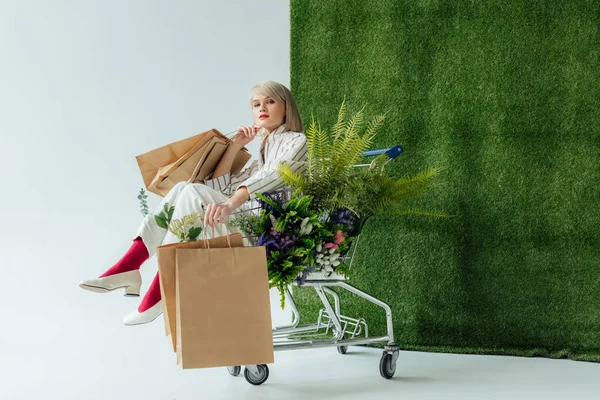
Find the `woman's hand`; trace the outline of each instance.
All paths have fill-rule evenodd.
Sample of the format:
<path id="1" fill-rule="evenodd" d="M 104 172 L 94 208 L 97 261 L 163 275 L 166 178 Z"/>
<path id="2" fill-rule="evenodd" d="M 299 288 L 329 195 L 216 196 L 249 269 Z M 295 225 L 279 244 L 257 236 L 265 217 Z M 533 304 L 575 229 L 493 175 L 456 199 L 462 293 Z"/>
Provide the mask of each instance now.
<path id="1" fill-rule="evenodd" d="M 260 129 L 260 127 L 256 126 L 240 126 L 237 131 L 236 136 L 233 138 L 232 143 L 243 147 L 251 142 L 256 136 Z"/>
<path id="2" fill-rule="evenodd" d="M 204 213 L 204 223 L 208 226 L 212 227 L 216 223 L 225 223 L 226 218 L 230 215 L 233 210 L 232 206 L 227 202 L 219 204 L 214 203 L 208 205 Z"/>

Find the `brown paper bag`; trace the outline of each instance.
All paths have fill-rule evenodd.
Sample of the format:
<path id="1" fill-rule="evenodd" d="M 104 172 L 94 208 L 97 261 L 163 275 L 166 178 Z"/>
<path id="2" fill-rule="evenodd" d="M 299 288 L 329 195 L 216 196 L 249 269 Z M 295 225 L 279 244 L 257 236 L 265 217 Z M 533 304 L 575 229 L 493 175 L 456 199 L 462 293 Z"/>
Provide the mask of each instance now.
<path id="1" fill-rule="evenodd" d="M 273 344 L 267 266 L 265 247 L 245 247 L 200 249 L 180 248 L 176 249 L 176 300 L 176 314 L 177 356 L 178 362 L 184 369 L 274 363 Z"/>
<path id="2" fill-rule="evenodd" d="M 159 273 L 159 279 L 162 299 L 163 315 L 165 322 L 166 335 L 171 335 L 171 339 L 174 353 L 176 350 L 176 320 L 175 316 L 176 310 L 176 287 L 175 283 L 176 271 L 176 250 L 179 248 L 206 248 L 206 241 L 211 248 L 234 247 L 243 247 L 242 237 L 241 233 L 229 234 L 229 244 L 226 236 L 223 236 L 210 239 L 197 241 L 164 245 L 157 248 L 157 257 Z"/>
<path id="3" fill-rule="evenodd" d="M 216 129 L 210 130 L 188 138 L 175 142 L 169 144 L 140 155 L 136 156 L 137 161 L 146 189 L 162 197 L 169 192 L 156 187 L 171 173 L 193 155 L 201 148 L 209 142 L 211 138 L 219 138 L 227 144 L 231 141 Z M 232 167 L 231 173 L 238 174 L 251 157 L 246 148 L 243 148 L 237 155 Z"/>
<path id="4" fill-rule="evenodd" d="M 202 159 L 198 162 L 192 174 L 190 182 L 203 183 L 206 178 L 215 170 L 218 164 L 226 150 L 227 146 L 220 143 L 215 143 L 213 148 L 208 152 L 204 154 Z"/>
<path id="5" fill-rule="evenodd" d="M 210 141 L 201 147 L 184 162 L 170 172 L 166 172 L 163 178 L 162 167 L 157 175 L 157 179 L 162 179 L 159 183 L 154 186 L 163 193 L 167 193 L 179 182 L 185 181 L 203 183 L 205 177 L 212 173 L 218 164 L 226 150 L 228 145 L 225 141 L 214 136 Z"/>

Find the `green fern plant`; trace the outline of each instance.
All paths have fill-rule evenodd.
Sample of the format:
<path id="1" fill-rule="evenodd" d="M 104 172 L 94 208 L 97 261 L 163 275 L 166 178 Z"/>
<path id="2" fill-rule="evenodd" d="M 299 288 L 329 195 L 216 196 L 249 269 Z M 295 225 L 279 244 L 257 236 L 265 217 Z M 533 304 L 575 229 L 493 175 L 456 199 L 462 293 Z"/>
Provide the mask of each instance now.
<path id="1" fill-rule="evenodd" d="M 430 168 L 411 176 L 406 175 L 400 178 L 395 178 L 387 175 L 381 170 L 374 168 L 359 169 L 354 175 L 344 193 L 345 197 L 342 201 L 348 209 L 360 218 L 360 226 L 371 216 L 383 214 L 394 215 L 421 215 L 435 217 L 448 217 L 447 212 L 438 210 L 427 210 L 416 207 L 410 208 L 402 208 L 400 204 L 434 187 L 439 186 L 434 177 L 446 168 L 441 167 L 437 168 Z"/>
<path id="2" fill-rule="evenodd" d="M 312 208 L 321 211 L 339 207 L 340 192 L 345 188 L 353 172 L 352 166 L 360 160 L 364 151 L 370 147 L 378 129 L 385 119 L 385 114 L 374 117 L 364 129 L 364 108 L 349 118 L 346 105 L 344 100 L 339 110 L 337 121 L 333 127 L 331 134 L 322 129 L 321 125 L 313 119 L 305 133 L 307 138 L 308 150 L 307 170 L 305 174 L 294 173 L 288 164 L 283 163 L 278 167 L 278 171 L 288 186 L 299 189 L 303 195 L 313 196 Z"/>
<path id="3" fill-rule="evenodd" d="M 405 176 L 401 178 L 393 178 L 386 173 L 384 168 L 389 158 L 384 154 L 374 159 L 370 168 L 354 168 L 363 158 L 363 152 L 371 147 L 377 131 L 384 121 L 385 114 L 374 117 L 366 126 L 363 134 L 364 120 L 364 108 L 352 116 L 348 115 L 345 100 L 339 109 L 337 121 L 329 134 L 313 119 L 306 132 L 308 148 L 308 167 L 305 173 L 293 172 L 288 164 L 281 164 L 277 170 L 288 186 L 299 189 L 303 195 L 309 195 L 314 197 L 312 206 L 320 211 L 334 210 L 340 208 L 349 209 L 361 219 L 360 227 L 369 216 L 385 213 L 396 215 L 422 215 L 438 217 L 448 217 L 444 211 L 420 209 L 416 208 L 402 209 L 400 204 L 432 187 L 436 186 L 435 177 L 446 168 L 433 168 L 420 172 L 413 176 Z"/>

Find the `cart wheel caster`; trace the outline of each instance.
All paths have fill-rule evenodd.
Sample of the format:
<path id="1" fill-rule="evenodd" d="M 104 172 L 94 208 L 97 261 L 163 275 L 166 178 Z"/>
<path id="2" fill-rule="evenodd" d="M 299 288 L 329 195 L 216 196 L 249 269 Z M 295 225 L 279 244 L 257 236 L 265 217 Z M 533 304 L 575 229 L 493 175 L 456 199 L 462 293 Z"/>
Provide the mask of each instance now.
<path id="1" fill-rule="evenodd" d="M 394 359 L 393 354 L 389 353 L 384 353 L 380 361 L 379 369 L 382 377 L 386 379 L 390 379 L 394 376 L 396 367 L 396 363 Z"/>
<path id="2" fill-rule="evenodd" d="M 250 384 L 255 385 L 260 385 L 264 383 L 268 379 L 269 375 L 269 370 L 266 364 L 261 364 L 256 366 L 258 370 L 258 374 L 253 373 L 247 368 L 245 368 L 244 373 L 245 378 Z"/>
<path id="3" fill-rule="evenodd" d="M 227 369 L 230 374 L 230 375 L 234 376 L 234 377 L 239 375 L 241 372 L 241 367 L 239 366 L 229 366 L 231 367 L 227 367 Z"/>
<path id="4" fill-rule="evenodd" d="M 343 355 L 347 353 L 348 347 L 349 346 L 345 345 L 343 346 L 338 346 L 337 349 L 338 353 L 342 354 Z M 346 339 L 346 335 L 343 335 L 342 338 L 344 340 Z"/>

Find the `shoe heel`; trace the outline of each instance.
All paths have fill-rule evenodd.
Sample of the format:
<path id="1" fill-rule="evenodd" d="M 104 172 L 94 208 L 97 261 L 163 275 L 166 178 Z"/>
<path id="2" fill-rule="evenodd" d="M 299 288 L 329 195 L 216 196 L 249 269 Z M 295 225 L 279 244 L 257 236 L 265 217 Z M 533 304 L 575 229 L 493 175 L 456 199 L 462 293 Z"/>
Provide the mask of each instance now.
<path id="1" fill-rule="evenodd" d="M 140 289 L 141 289 L 141 285 L 132 285 L 125 288 L 125 296 L 139 297 Z"/>

